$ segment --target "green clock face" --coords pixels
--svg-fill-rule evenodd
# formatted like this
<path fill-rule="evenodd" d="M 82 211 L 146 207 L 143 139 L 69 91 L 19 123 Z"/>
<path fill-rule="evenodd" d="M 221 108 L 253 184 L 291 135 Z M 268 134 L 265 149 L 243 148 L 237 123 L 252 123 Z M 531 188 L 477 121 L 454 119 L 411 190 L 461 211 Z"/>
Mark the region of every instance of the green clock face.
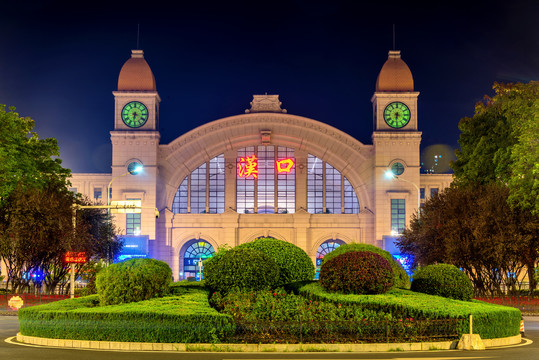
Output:
<path fill-rule="evenodd" d="M 410 110 L 404 103 L 398 102 L 393 102 L 388 104 L 384 110 L 383 116 L 386 123 L 391 127 L 397 129 L 402 128 L 407 125 L 410 120 L 411 116 Z"/>
<path fill-rule="evenodd" d="M 136 128 L 140 127 L 144 125 L 148 119 L 149 114 L 146 106 L 140 102 L 136 101 L 133 101 L 128 103 L 123 107 L 121 115 L 124 123 L 128 126 L 132 128 Z"/>

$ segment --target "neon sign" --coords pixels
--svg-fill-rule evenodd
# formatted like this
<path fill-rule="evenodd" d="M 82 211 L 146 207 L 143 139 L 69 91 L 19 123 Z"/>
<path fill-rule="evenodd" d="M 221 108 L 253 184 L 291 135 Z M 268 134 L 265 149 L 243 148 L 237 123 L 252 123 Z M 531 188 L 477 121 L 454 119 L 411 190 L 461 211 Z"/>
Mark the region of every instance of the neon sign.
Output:
<path fill-rule="evenodd" d="M 258 176 L 258 159 L 255 154 L 251 156 L 240 157 L 237 164 L 237 173 L 239 177 L 247 178 L 251 175 L 255 180 Z M 290 173 L 294 166 L 295 162 L 293 158 L 286 158 L 288 159 L 276 160 L 275 163 L 277 173 Z"/>
<path fill-rule="evenodd" d="M 252 175 L 255 180 L 258 176 L 258 158 L 255 156 L 257 155 L 253 155 L 249 157 L 241 157 L 237 164 L 238 168 L 238 176 L 247 178 Z"/>
<path fill-rule="evenodd" d="M 66 263 L 86 263 L 87 261 L 86 252 L 67 252 L 64 259 Z"/>
<path fill-rule="evenodd" d="M 279 173 L 284 173 L 282 172 L 290 173 L 291 170 L 294 165 L 294 160 L 290 158 L 286 159 L 276 161 L 276 166 L 278 174 Z"/>

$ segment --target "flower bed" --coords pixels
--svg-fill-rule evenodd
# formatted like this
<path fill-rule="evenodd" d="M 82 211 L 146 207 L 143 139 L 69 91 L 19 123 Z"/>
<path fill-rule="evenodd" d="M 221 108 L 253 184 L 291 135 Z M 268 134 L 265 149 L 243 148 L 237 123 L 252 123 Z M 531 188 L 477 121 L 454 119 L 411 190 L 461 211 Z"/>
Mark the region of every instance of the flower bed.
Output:
<path fill-rule="evenodd" d="M 499 305 L 508 306 L 512 307 L 517 308 L 523 313 L 528 314 L 539 314 L 539 297 L 517 296 L 505 296 L 503 297 L 479 297 L 475 298 L 476 300 Z"/>

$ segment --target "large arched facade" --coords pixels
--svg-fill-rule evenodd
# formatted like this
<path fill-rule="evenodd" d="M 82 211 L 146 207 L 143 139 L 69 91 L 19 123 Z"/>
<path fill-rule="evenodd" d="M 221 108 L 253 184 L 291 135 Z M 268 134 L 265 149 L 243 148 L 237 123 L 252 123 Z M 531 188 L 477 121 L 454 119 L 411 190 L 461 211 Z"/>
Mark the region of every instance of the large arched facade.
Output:
<path fill-rule="evenodd" d="M 110 132 L 112 145 L 112 172 L 108 174 L 73 174 L 71 181 L 75 190 L 93 198 L 105 198 L 108 190 L 111 200 L 142 200 L 142 213 L 116 215 L 115 222 L 132 244 L 144 249 L 146 256 L 164 260 L 172 267 L 175 280 L 192 274 L 196 256 L 202 257 L 203 250 L 215 250 L 224 245 L 235 246 L 267 235 L 294 244 L 305 250 L 315 264 L 322 248 L 329 249 L 331 244 L 355 242 L 368 243 L 396 253 L 394 243 L 420 204 L 430 194 L 449 186 L 452 176 L 437 174 L 420 175 L 419 147 L 421 140 L 417 117 L 417 100 L 419 93 L 414 91 L 412 74 L 401 58 L 399 51 L 390 51 L 388 59 L 380 72 L 372 99 L 374 125 L 371 145 L 362 144 L 352 136 L 319 121 L 286 113 L 277 95 L 254 95 L 251 107 L 246 113 L 213 121 L 187 132 L 168 144 L 161 144 L 158 120 L 160 98 L 153 75 L 140 50 L 135 50 L 120 72 L 118 91 L 113 92 L 115 100 L 114 130 Z M 144 165 L 144 172 L 136 176 L 127 175 L 128 167 L 134 162 Z M 133 121 L 133 106 L 144 112 L 145 122 Z M 371 114 L 360 114 L 357 121 L 371 125 Z M 388 180 L 383 174 L 390 169 L 398 178 Z M 161 215 L 156 220 L 155 209 Z"/>
<path fill-rule="evenodd" d="M 314 120 L 284 113 L 270 112 L 257 113 L 256 102 L 251 113 L 214 121 L 193 130 L 159 149 L 159 169 L 164 185 L 156 198 L 163 200 L 157 206 L 164 209 L 164 221 L 159 221 L 160 229 L 173 250 L 169 262 L 182 266 L 182 250 L 193 237 L 194 227 L 200 239 L 212 239 L 214 248 L 225 245 L 235 246 L 262 236 L 269 236 L 296 244 L 305 250 L 315 263 L 317 247 L 326 240 L 334 238 L 337 234 L 351 242 L 373 242 L 374 218 L 372 212 L 360 210 L 372 207 L 373 201 L 367 180 L 372 176 L 372 146 L 364 145 L 348 135 L 330 126 Z M 258 162 L 258 176 L 239 176 L 240 160 L 254 155 Z M 244 204 L 245 189 L 250 181 L 253 195 L 249 206 Z M 320 173 L 314 175 L 315 164 Z M 290 162 L 276 164 L 284 159 Z M 215 199 L 216 195 L 225 199 Z"/>

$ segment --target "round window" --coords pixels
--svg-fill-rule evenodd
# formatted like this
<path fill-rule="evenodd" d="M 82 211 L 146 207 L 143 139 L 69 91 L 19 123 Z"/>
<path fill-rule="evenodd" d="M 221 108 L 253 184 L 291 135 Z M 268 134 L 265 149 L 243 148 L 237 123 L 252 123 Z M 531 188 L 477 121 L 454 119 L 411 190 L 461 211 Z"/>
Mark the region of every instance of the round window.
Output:
<path fill-rule="evenodd" d="M 143 165 L 137 162 L 133 162 L 129 163 L 127 168 L 128 172 L 132 175 L 136 175 L 140 173 L 143 169 Z"/>
<path fill-rule="evenodd" d="M 392 170 L 393 174 L 397 176 L 402 174 L 404 171 L 404 165 L 399 162 L 394 162 L 391 167 L 391 172 Z"/>

